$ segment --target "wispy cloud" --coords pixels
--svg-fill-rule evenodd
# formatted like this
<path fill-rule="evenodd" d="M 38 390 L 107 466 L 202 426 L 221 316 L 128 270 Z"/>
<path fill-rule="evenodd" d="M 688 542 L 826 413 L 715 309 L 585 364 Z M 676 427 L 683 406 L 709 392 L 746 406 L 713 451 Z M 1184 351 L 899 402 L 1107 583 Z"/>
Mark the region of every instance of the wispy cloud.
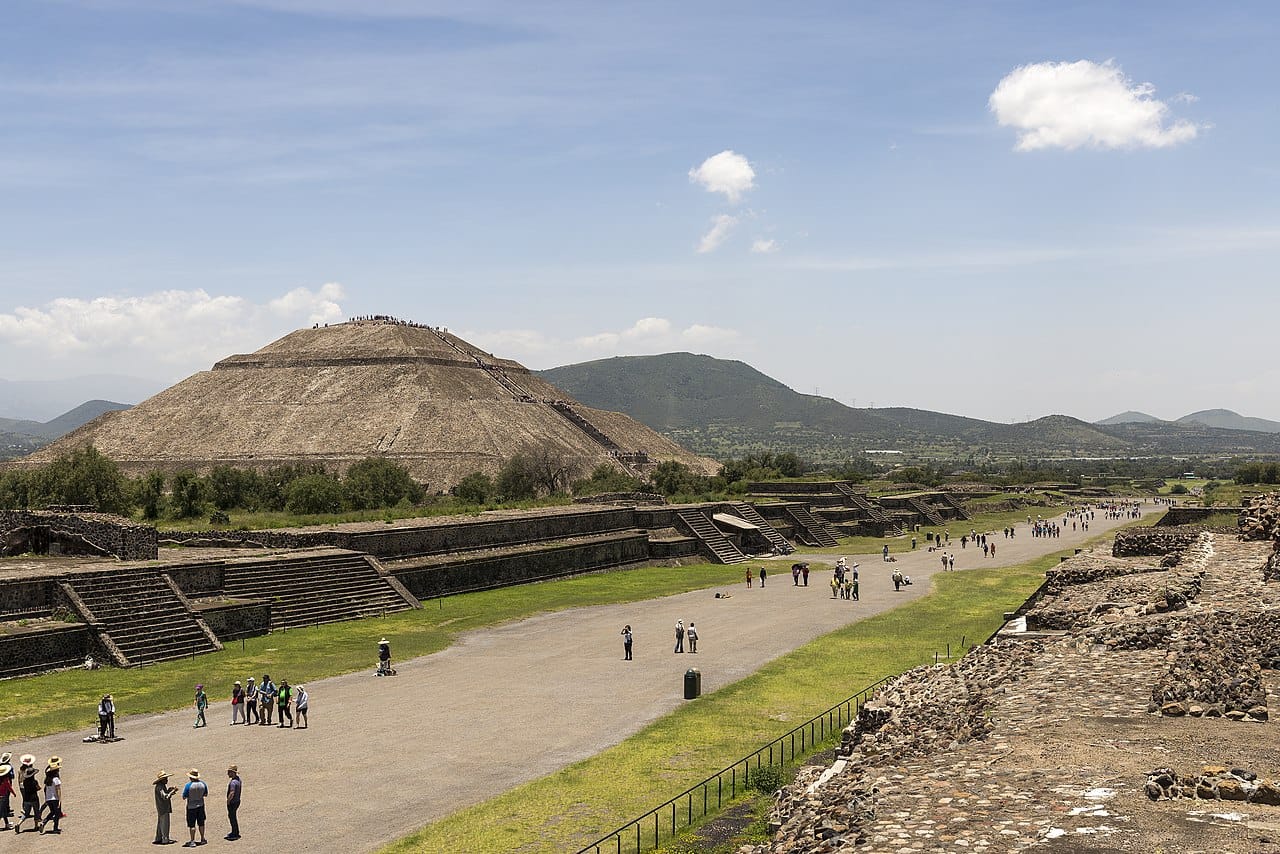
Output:
<path fill-rule="evenodd" d="M 711 218 L 711 227 L 702 237 L 695 251 L 703 254 L 712 252 L 719 248 L 727 239 L 739 222 L 737 217 L 726 214 L 720 214 Z"/>
<path fill-rule="evenodd" d="M 666 318 L 646 317 L 621 330 L 605 330 L 564 339 L 540 331 L 525 329 L 488 330 L 471 330 L 459 332 L 461 337 L 492 352 L 542 367 L 609 356 L 654 354 L 690 348 L 721 347 L 739 343 L 742 335 L 734 329 L 707 323 L 691 323 L 682 327 Z"/>

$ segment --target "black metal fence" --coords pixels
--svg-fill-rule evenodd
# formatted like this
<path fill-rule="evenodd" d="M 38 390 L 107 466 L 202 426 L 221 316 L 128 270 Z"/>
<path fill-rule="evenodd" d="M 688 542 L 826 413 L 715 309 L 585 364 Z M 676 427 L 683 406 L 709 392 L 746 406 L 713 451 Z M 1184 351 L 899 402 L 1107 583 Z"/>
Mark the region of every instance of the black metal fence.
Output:
<path fill-rule="evenodd" d="M 581 849 L 577 854 L 634 853 L 657 849 L 664 838 L 670 840 L 681 828 L 688 828 L 749 788 L 748 777 L 752 768 L 784 766 L 845 728 L 856 716 L 861 707 L 877 688 L 897 675 L 883 678 L 770 742 L 766 745 L 634 820 Z"/>

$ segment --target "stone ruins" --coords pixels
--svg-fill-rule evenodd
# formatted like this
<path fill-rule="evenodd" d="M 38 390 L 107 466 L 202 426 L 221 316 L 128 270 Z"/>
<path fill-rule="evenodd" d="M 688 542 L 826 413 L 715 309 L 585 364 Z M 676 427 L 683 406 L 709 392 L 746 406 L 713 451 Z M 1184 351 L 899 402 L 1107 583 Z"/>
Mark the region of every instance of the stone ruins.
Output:
<path fill-rule="evenodd" d="M 779 795 L 772 815 L 770 844 L 743 846 L 741 854 L 773 852 L 974 851 L 1280 851 L 1280 742 L 1270 722 L 1275 668 L 1280 667 L 1280 590 L 1273 581 L 1280 531 L 1280 495 L 1258 498 L 1242 512 L 1239 531 L 1180 528 L 1138 530 L 1119 534 L 1111 555 L 1077 554 L 1049 573 L 1043 586 L 991 641 L 975 648 L 954 664 L 916 668 L 894 679 L 861 709 L 829 765 L 806 767 Z"/>

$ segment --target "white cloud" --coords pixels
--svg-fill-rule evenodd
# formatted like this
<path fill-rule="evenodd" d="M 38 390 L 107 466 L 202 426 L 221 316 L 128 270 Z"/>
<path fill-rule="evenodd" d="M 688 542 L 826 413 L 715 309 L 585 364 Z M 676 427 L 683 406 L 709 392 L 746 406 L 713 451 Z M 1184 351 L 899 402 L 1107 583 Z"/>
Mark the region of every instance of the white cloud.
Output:
<path fill-rule="evenodd" d="M 646 317 L 621 330 L 608 330 L 561 340 L 533 330 L 464 331 L 457 333 L 464 339 L 501 357 L 523 361 L 528 360 L 538 367 L 548 367 L 616 355 L 654 354 L 690 348 L 732 344 L 743 340 L 737 330 L 695 322 L 681 328 L 666 318 Z"/>
<path fill-rule="evenodd" d="M 48 368 L 92 364 L 94 373 L 110 370 L 153 376 L 158 369 L 169 374 L 206 369 L 214 362 L 232 353 L 254 351 L 275 337 L 301 325 L 337 321 L 344 318 L 338 301 L 344 297 L 342 285 L 330 282 L 313 291 L 302 287 L 260 304 L 238 296 L 209 294 L 204 290 L 167 290 L 135 297 L 57 298 L 38 306 L 20 306 L 0 315 L 0 354 L 8 350 L 15 363 L 39 363 Z"/>
<path fill-rule="evenodd" d="M 727 238 L 738 223 L 738 218 L 727 214 L 721 214 L 711 218 L 712 227 L 701 239 L 697 247 L 697 253 L 708 253 L 717 249 Z"/>
<path fill-rule="evenodd" d="M 1189 104 L 1198 102 L 1200 99 L 1198 95 L 1186 92 L 1178 92 L 1171 100 L 1177 103 L 1184 103 Z"/>
<path fill-rule="evenodd" d="M 776 240 L 772 239 L 757 238 L 753 241 L 750 252 L 757 254 L 770 254 L 779 251 L 780 247 Z"/>
<path fill-rule="evenodd" d="M 1074 62 L 1045 62 L 1021 66 L 1004 77 L 990 96 L 989 107 L 1001 125 L 1018 129 L 1017 151 L 1030 151 L 1056 147 L 1070 150 L 1085 146 L 1107 149 L 1169 147 L 1195 138 L 1200 127 L 1184 119 L 1170 120 L 1168 105 L 1154 97 L 1155 88 L 1147 83 L 1134 83 L 1111 61 L 1101 64 L 1086 60 Z"/>
<path fill-rule="evenodd" d="M 741 199 L 743 193 L 754 188 L 755 171 L 746 157 L 731 150 L 725 150 L 704 160 L 702 164 L 688 172 L 691 181 L 701 185 L 709 192 L 724 194 L 729 202 L 735 204 Z"/>

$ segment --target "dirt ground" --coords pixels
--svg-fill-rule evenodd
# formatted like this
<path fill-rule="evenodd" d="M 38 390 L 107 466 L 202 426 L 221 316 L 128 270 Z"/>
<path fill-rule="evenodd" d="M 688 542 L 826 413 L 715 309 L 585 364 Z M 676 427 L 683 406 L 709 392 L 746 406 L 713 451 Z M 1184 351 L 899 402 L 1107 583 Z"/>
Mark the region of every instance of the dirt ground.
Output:
<path fill-rule="evenodd" d="M 4 746 L 3 750 L 63 758 L 65 823 L 61 837 L 0 835 L 2 851 L 136 851 L 153 837 L 152 781 L 160 768 L 169 771 L 177 785 L 196 767 L 214 791 L 206 834 L 219 847 L 229 827 L 220 802 L 229 763 L 237 764 L 245 784 L 240 819 L 245 844 L 269 844 L 292 851 L 369 851 L 434 820 L 590 756 L 623 739 L 682 703 L 682 673 L 696 662 L 707 693 L 748 675 L 764 664 L 828 631 L 922 596 L 940 563 L 923 548 L 888 565 L 877 556 L 860 556 L 862 601 L 832 600 L 821 573 L 809 588 L 792 586 L 788 558 L 772 561 L 769 585 L 748 590 L 743 583 L 637 603 L 570 610 L 466 634 L 448 650 L 398 665 L 399 677 L 382 679 L 362 672 L 311 683 L 311 729 L 303 731 L 229 725 L 229 705 L 215 702 L 206 728 L 194 730 L 190 711 L 128 717 L 128 697 L 119 697 L 121 743 L 83 744 L 87 729 Z M 1060 539 L 1033 539 L 1025 525 L 1014 540 L 999 539 L 998 560 L 985 560 L 973 549 L 957 552 L 956 570 L 1012 564 L 1065 548 L 1120 524 L 1099 519 L 1088 534 L 1065 532 Z M 672 628 L 677 618 L 698 623 L 699 655 L 672 655 Z M 635 630 L 635 661 L 622 663 L 619 631 L 626 622 Z M 888 574 L 896 566 L 920 582 L 895 594 Z M 186 841 L 181 805 L 174 815 L 173 838 Z M 511 734 L 519 730 L 519 751 L 513 751 Z M 716 591 L 731 592 L 732 598 L 714 599 Z"/>

